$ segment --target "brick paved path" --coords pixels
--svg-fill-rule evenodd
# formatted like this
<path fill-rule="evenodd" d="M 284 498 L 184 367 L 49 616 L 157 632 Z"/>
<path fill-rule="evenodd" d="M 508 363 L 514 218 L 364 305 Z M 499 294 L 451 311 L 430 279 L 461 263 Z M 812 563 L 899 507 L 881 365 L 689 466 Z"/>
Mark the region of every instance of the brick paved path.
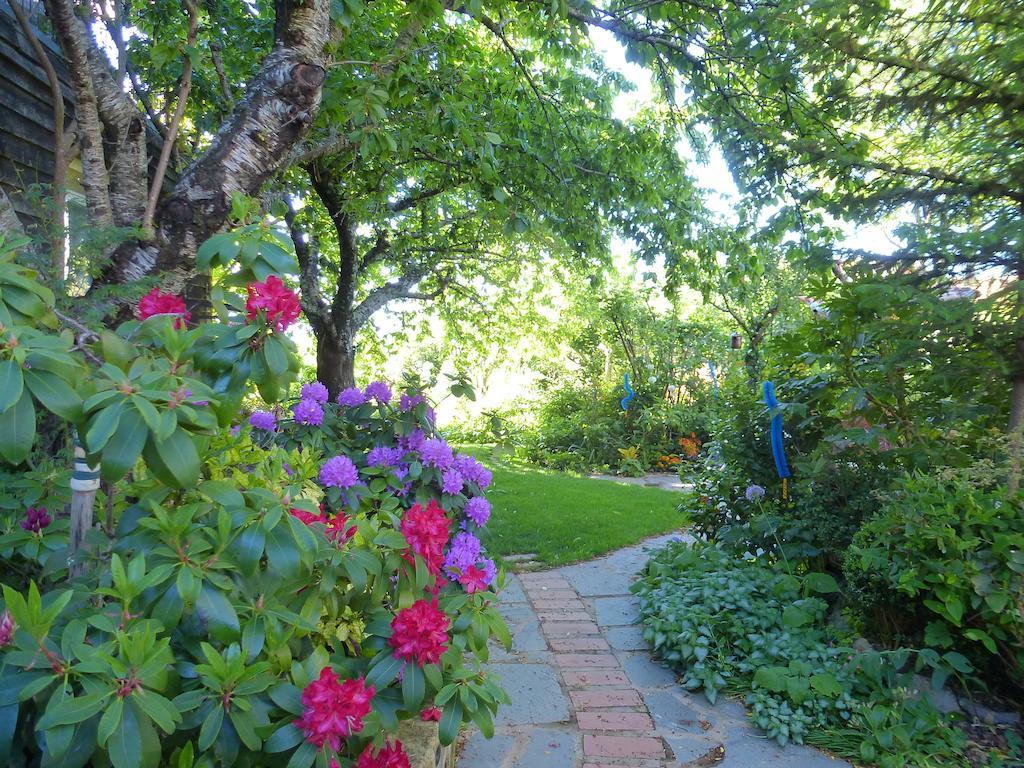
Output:
<path fill-rule="evenodd" d="M 721 765 L 727 768 L 761 768 L 774 765 L 798 768 L 850 768 L 846 764 L 807 747 L 791 746 L 784 749 L 762 737 L 747 721 L 741 704 L 725 701 L 712 707 L 702 694 L 691 695 L 680 688 L 671 672 L 650 659 L 638 625 L 637 602 L 627 589 L 647 558 L 647 550 L 665 543 L 671 537 L 661 537 L 586 563 L 518 576 L 501 596 L 501 608 L 514 635 L 512 652 L 495 651 L 490 668 L 500 676 L 513 701 L 500 711 L 493 740 L 472 731 L 463 747 L 457 768 L 672 768 Z"/>

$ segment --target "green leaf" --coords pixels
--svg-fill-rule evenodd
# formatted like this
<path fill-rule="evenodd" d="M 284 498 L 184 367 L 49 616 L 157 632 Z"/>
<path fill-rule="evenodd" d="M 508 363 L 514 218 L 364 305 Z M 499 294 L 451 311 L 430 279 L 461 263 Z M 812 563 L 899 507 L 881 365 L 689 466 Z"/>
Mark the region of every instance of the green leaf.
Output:
<path fill-rule="evenodd" d="M 0 415 L 0 455 L 11 464 L 19 464 L 26 459 L 31 451 L 34 442 L 36 426 L 36 414 L 32 399 L 26 391 L 15 404 Z"/>
<path fill-rule="evenodd" d="M 101 746 L 105 745 L 115 730 L 120 724 L 122 719 L 124 706 L 124 700 L 116 696 L 104 712 L 99 722 L 97 734 L 97 743 Z"/>
<path fill-rule="evenodd" d="M 794 605 L 789 605 L 783 611 L 782 618 L 782 622 L 786 627 L 797 628 L 805 625 L 811 621 L 812 617 L 808 612 L 799 607 Z"/>
<path fill-rule="evenodd" d="M 124 405 L 124 400 L 117 400 L 112 404 L 88 416 L 88 426 L 85 433 L 85 446 L 88 453 L 94 455 L 101 452 L 116 430 L 119 424 Z"/>
<path fill-rule="evenodd" d="M 276 753 L 285 751 L 294 747 L 302 741 L 304 737 L 301 729 L 296 727 L 293 721 L 287 721 L 270 736 L 263 744 L 263 750 L 268 753 Z"/>
<path fill-rule="evenodd" d="M 24 381 L 21 367 L 12 360 L 5 360 L 0 363 L 0 413 L 4 412 L 16 403 L 21 398 L 24 386 Z"/>
<path fill-rule="evenodd" d="M 57 726 L 77 724 L 93 716 L 101 710 L 109 694 L 97 693 L 78 697 L 64 699 L 54 706 L 48 709 L 36 723 L 36 730 L 44 731 Z"/>
<path fill-rule="evenodd" d="M 82 416 L 82 401 L 78 394 L 64 381 L 55 375 L 44 371 L 26 371 L 24 375 L 25 383 L 36 399 L 47 409 L 58 416 L 70 422 L 77 422 Z"/>
<path fill-rule="evenodd" d="M 317 747 L 308 742 L 304 742 L 293 754 L 286 767 L 287 768 L 307 768 L 313 764 L 318 752 Z"/>
<path fill-rule="evenodd" d="M 813 572 L 806 575 L 804 579 L 804 586 L 810 592 L 815 592 L 821 594 L 826 594 L 835 593 L 839 591 L 838 585 L 834 577 L 829 574 L 817 572 Z"/>
<path fill-rule="evenodd" d="M 366 676 L 366 682 L 367 686 L 373 686 L 379 690 L 384 688 L 395 679 L 405 663 L 392 654 L 390 648 L 375 659 L 376 663 L 372 662 Z"/>
<path fill-rule="evenodd" d="M 145 445 L 150 430 L 139 412 L 132 408 L 124 409 L 118 427 L 102 452 L 100 468 L 101 477 L 108 482 L 114 482 L 125 476 L 135 465 Z"/>
<path fill-rule="evenodd" d="M 835 676 L 827 673 L 821 673 L 810 676 L 810 685 L 816 692 L 829 697 L 836 697 L 842 694 L 842 688 Z"/>
<path fill-rule="evenodd" d="M 198 747 L 202 752 L 210 748 L 220 733 L 223 721 L 224 708 L 215 703 L 206 717 L 201 727 L 198 742 Z"/>
<path fill-rule="evenodd" d="M 445 746 L 452 744 L 456 738 L 462 722 L 463 714 L 463 708 L 460 700 L 457 695 L 451 699 L 446 705 L 443 710 L 439 724 L 439 739 L 441 744 Z"/>
<path fill-rule="evenodd" d="M 409 663 L 404 670 L 402 682 L 402 692 L 404 707 L 410 712 L 418 712 L 424 699 L 425 691 L 425 678 L 422 669 Z"/>
<path fill-rule="evenodd" d="M 206 624 L 211 635 L 220 642 L 227 644 L 238 640 L 240 635 L 240 626 L 237 614 L 232 604 L 225 594 L 206 582 L 203 586 L 196 604 L 196 609 L 200 617 Z"/>
<path fill-rule="evenodd" d="M 106 743 L 107 752 L 115 768 L 138 768 L 143 749 L 142 737 L 137 713 L 132 706 L 124 706 L 122 720 L 113 731 Z"/>
<path fill-rule="evenodd" d="M 760 667 L 755 673 L 753 680 L 758 686 L 774 692 L 780 692 L 785 690 L 788 672 L 785 668 L 779 667 Z"/>
<path fill-rule="evenodd" d="M 200 475 L 200 460 L 194 442 L 185 431 L 179 428 L 174 431 L 166 440 L 158 441 L 151 434 L 143 450 L 143 456 L 149 469 L 163 483 L 174 488 L 188 488 L 197 486 Z"/>

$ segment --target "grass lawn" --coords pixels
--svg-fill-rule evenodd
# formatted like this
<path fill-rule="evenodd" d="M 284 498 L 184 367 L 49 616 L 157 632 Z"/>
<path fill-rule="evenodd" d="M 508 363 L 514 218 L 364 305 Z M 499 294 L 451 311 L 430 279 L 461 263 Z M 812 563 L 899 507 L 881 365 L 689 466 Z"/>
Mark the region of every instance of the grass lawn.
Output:
<path fill-rule="evenodd" d="M 681 493 L 654 488 L 623 484 L 541 469 L 495 454 L 487 446 L 464 446 L 459 449 L 474 454 L 492 470 L 494 479 L 487 495 L 492 505 L 492 516 L 481 537 L 490 555 L 497 558 L 513 554 L 533 553 L 536 560 L 551 565 L 559 565 L 587 559 L 637 542 L 648 537 L 677 530 L 686 524 L 686 516 L 676 508 L 682 500 Z"/>

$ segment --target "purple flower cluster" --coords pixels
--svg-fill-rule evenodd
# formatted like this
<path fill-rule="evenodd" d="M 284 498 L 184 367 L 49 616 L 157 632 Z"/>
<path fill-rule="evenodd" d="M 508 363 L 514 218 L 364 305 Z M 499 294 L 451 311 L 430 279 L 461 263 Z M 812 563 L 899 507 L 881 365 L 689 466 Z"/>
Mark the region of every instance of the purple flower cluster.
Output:
<path fill-rule="evenodd" d="M 432 466 L 443 471 L 449 469 L 452 465 L 454 461 L 454 457 L 452 449 L 443 439 L 437 438 L 432 438 L 424 441 L 419 451 L 423 463 L 428 466 Z"/>
<path fill-rule="evenodd" d="M 756 484 L 752 484 L 745 490 L 745 496 L 748 501 L 751 502 L 757 501 L 761 499 L 765 496 L 765 490 L 763 487 Z"/>
<path fill-rule="evenodd" d="M 468 500 L 465 505 L 463 510 L 465 514 L 473 523 L 479 527 L 484 527 L 488 521 L 491 513 L 490 503 L 483 497 L 473 497 Z"/>
<path fill-rule="evenodd" d="M 320 403 L 313 399 L 302 399 L 293 406 L 294 419 L 296 423 L 317 426 L 321 425 L 324 419 L 324 412 Z"/>
<path fill-rule="evenodd" d="M 477 484 L 482 489 L 488 487 L 492 480 L 492 473 L 486 467 L 473 457 L 467 454 L 459 454 L 454 457 L 454 466 L 466 481 Z"/>
<path fill-rule="evenodd" d="M 319 475 L 320 483 L 326 487 L 335 487 L 345 489 L 352 487 L 358 482 L 358 472 L 353 462 L 346 455 L 331 457 L 322 465 Z"/>
<path fill-rule="evenodd" d="M 392 393 L 390 388 L 384 381 L 374 381 L 367 385 L 364 395 L 367 400 L 372 399 L 381 405 L 387 405 L 392 400 Z"/>
<path fill-rule="evenodd" d="M 454 537 L 445 560 L 444 571 L 450 580 L 458 581 L 460 577 L 471 566 L 475 566 L 484 572 L 484 582 L 488 586 L 494 582 L 497 574 L 497 568 L 492 559 L 481 557 L 482 548 L 479 539 L 471 533 L 461 532 Z"/>
<path fill-rule="evenodd" d="M 422 447 L 426 439 L 425 433 L 419 429 L 415 429 L 407 435 L 399 437 L 399 444 L 405 451 L 419 451 Z"/>
<path fill-rule="evenodd" d="M 461 493 L 464 486 L 464 481 L 463 477 L 456 469 L 452 468 L 443 472 L 442 479 L 442 489 L 445 494 L 455 495 Z"/>
<path fill-rule="evenodd" d="M 327 403 L 329 396 L 327 387 L 319 381 L 315 381 L 304 385 L 301 389 L 300 394 L 301 400 L 311 400 L 321 405 Z"/>
<path fill-rule="evenodd" d="M 249 418 L 249 423 L 251 427 L 266 431 L 276 431 L 276 418 L 273 412 L 260 410 L 252 413 Z"/>
<path fill-rule="evenodd" d="M 29 532 L 38 533 L 51 524 L 52 520 L 44 507 L 29 507 L 26 512 L 26 518 L 19 523 L 20 527 L 24 530 Z"/>
<path fill-rule="evenodd" d="M 416 406 L 425 402 L 425 397 L 421 394 L 417 394 L 411 395 L 407 393 L 403 393 L 400 399 L 400 403 L 399 407 L 400 411 L 404 413 L 409 411 L 416 407 Z"/>
<path fill-rule="evenodd" d="M 367 462 L 369 466 L 386 467 L 397 467 L 401 461 L 404 455 L 404 450 L 398 447 L 377 446 L 368 452 Z"/>
<path fill-rule="evenodd" d="M 337 403 L 342 406 L 349 407 L 356 407 L 364 404 L 367 400 L 366 395 L 357 387 L 351 387 L 345 389 L 340 392 L 337 398 Z"/>

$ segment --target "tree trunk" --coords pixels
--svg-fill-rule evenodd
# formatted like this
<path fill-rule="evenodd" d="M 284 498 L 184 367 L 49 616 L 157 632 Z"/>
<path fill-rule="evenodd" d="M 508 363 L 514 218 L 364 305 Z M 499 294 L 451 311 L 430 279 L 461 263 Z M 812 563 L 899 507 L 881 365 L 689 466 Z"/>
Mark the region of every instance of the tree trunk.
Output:
<path fill-rule="evenodd" d="M 327 387 L 332 400 L 344 389 L 355 386 L 354 367 L 354 346 L 351 342 L 351 337 L 346 338 L 344 334 L 333 332 L 317 335 L 317 379 Z"/>

